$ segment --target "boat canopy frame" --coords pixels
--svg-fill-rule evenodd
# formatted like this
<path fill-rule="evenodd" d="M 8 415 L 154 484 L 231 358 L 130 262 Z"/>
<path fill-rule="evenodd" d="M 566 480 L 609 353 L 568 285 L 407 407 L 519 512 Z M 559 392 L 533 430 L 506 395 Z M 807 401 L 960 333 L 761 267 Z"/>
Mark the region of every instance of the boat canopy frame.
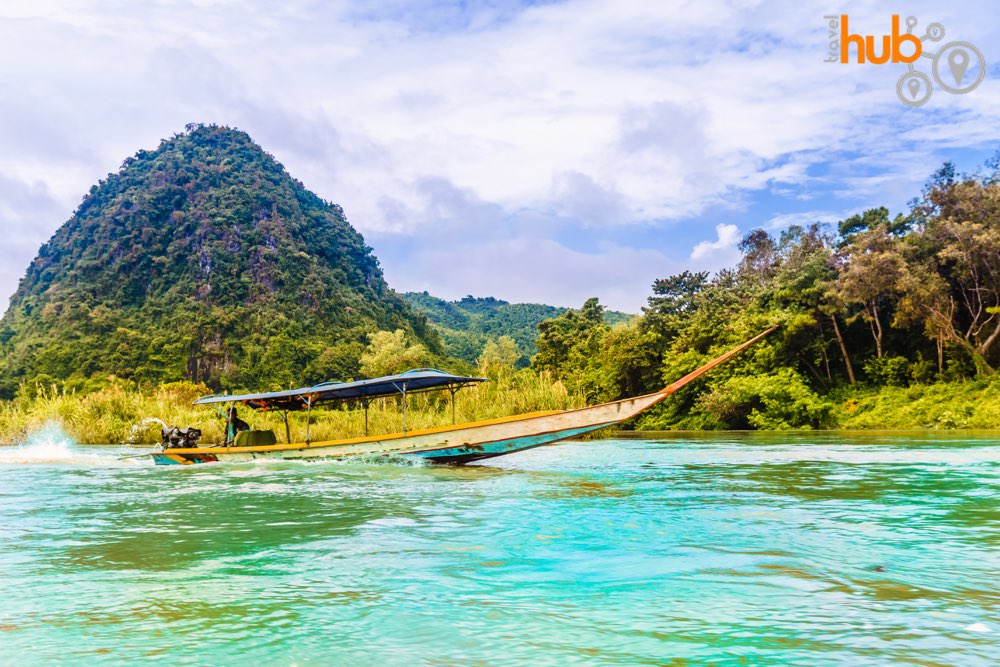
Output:
<path fill-rule="evenodd" d="M 358 401 L 362 403 L 365 413 L 365 435 L 368 435 L 368 410 L 371 399 L 401 395 L 403 399 L 402 411 L 403 419 L 403 432 L 407 433 L 406 412 L 408 394 L 440 390 L 447 390 L 451 393 L 452 423 L 455 424 L 455 395 L 461 388 L 486 381 L 487 378 L 453 375 L 437 369 L 427 368 L 416 368 L 399 374 L 349 382 L 327 382 L 308 387 L 272 392 L 240 394 L 216 394 L 200 397 L 192 405 L 216 405 L 222 403 L 241 403 L 260 412 L 277 411 L 281 413 L 285 424 L 287 441 L 291 441 L 287 415 L 289 411 L 306 410 L 306 443 L 310 443 L 309 430 L 311 408 L 319 405 Z"/>

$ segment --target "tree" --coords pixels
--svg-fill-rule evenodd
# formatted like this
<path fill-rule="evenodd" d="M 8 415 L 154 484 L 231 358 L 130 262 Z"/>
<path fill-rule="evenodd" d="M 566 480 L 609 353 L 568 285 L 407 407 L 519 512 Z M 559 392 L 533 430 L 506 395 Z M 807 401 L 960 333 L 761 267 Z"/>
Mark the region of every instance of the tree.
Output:
<path fill-rule="evenodd" d="M 838 314 L 843 312 L 847 309 L 831 281 L 822 301 L 817 308 L 830 319 L 846 370 L 848 375 L 850 385 L 856 385 L 856 378 L 850 356 L 848 352 L 844 336 L 838 322 Z"/>
<path fill-rule="evenodd" d="M 924 333 L 936 343 L 938 372 L 944 373 L 944 346 L 947 341 L 957 342 L 961 340 L 954 328 L 955 302 L 949 295 L 946 281 L 929 266 L 919 262 L 911 261 L 899 284 L 901 294 L 893 325 L 902 327 L 923 325 Z"/>
<path fill-rule="evenodd" d="M 883 355 L 884 328 L 882 312 L 892 307 L 889 299 L 897 294 L 899 281 L 905 269 L 905 265 L 897 243 L 882 226 L 858 234 L 854 242 L 841 250 L 840 257 L 842 263 L 837 281 L 837 295 L 847 304 L 860 306 L 860 312 L 851 319 L 862 318 L 869 325 L 876 349 L 876 356 L 880 359 Z"/>
<path fill-rule="evenodd" d="M 818 353 L 826 370 L 827 379 L 832 380 L 827 352 L 830 341 L 822 322 L 829 319 L 851 385 L 856 383 L 853 367 L 837 317 L 845 311 L 844 302 L 838 297 L 835 287 L 837 274 L 832 247 L 834 241 L 823 225 L 813 224 L 806 228 L 793 226 L 783 232 L 779 246 L 781 261 L 772 282 L 773 295 L 779 304 L 813 315 L 809 338 L 805 347 Z M 818 372 L 810 365 L 811 370 L 818 376 Z M 805 324 L 808 320 L 800 319 L 800 324 Z M 802 359 L 808 365 L 810 361 Z"/>
<path fill-rule="evenodd" d="M 772 275 L 777 263 L 776 246 L 773 238 L 764 229 L 755 229 L 748 233 L 737 246 L 743 255 L 738 272 L 743 279 L 751 282 L 758 286 L 763 286 Z"/>
<path fill-rule="evenodd" d="M 604 321 L 604 309 L 595 297 L 586 301 L 579 311 L 570 310 L 555 318 L 544 321 L 538 325 L 539 333 L 537 344 L 539 352 L 532 361 L 532 366 L 538 370 L 549 370 L 577 390 L 583 391 L 590 401 L 607 395 L 605 382 L 600 369 L 599 357 L 602 350 L 603 338 L 610 328 Z"/>
<path fill-rule="evenodd" d="M 597 298 L 589 298 L 578 311 L 568 310 L 558 317 L 542 321 L 538 326 L 539 334 L 537 345 L 539 351 L 532 363 L 537 369 L 550 370 L 558 372 L 566 370 L 571 356 L 581 346 L 595 338 L 594 333 L 602 333 L 608 327 L 603 323 L 604 309 Z"/>
<path fill-rule="evenodd" d="M 664 341 L 668 341 L 676 335 L 682 319 L 696 309 L 696 298 L 709 284 L 708 271 L 698 272 L 685 271 L 668 277 L 655 280 L 652 287 L 653 295 L 648 298 L 641 325 L 644 330 L 656 332 Z"/>
<path fill-rule="evenodd" d="M 478 359 L 479 368 L 486 369 L 492 367 L 514 368 L 523 355 L 522 351 L 512 337 L 504 335 L 495 340 L 488 341 Z"/>
<path fill-rule="evenodd" d="M 580 311 L 580 317 L 586 323 L 585 326 L 590 327 L 598 326 L 604 323 L 604 308 L 599 302 L 599 298 L 593 297 L 586 300 Z"/>
<path fill-rule="evenodd" d="M 419 343 L 409 344 L 406 339 L 406 333 L 402 329 L 398 329 L 393 332 L 383 331 L 376 332 L 370 336 L 370 342 L 361 357 L 361 372 L 368 377 L 377 377 L 399 373 L 409 369 L 423 366 L 429 363 L 431 356 L 426 347 Z"/>
<path fill-rule="evenodd" d="M 947 195 L 932 189 L 924 197 L 934 205 L 924 208 L 931 213 L 911 240 L 907 265 L 908 275 L 902 284 L 904 295 L 902 311 L 897 319 L 902 326 L 924 321 L 927 334 L 938 342 L 940 360 L 942 343 L 950 340 L 970 355 L 979 373 L 990 374 L 998 361 L 997 343 L 1000 338 L 1000 184 L 984 184 L 972 179 L 957 184 L 952 179 L 943 179 L 938 188 L 947 188 Z"/>
<path fill-rule="evenodd" d="M 891 235 L 898 237 L 909 231 L 913 222 L 913 218 L 899 213 L 894 219 L 890 219 L 888 208 L 881 207 L 866 210 L 862 213 L 850 217 L 838 223 L 838 231 L 840 235 L 839 247 L 844 247 L 854 243 L 859 233 L 879 229 L 883 229 Z"/>
<path fill-rule="evenodd" d="M 634 396 L 659 388 L 660 356 L 658 352 L 658 335 L 651 331 L 644 331 L 636 322 L 619 324 L 609 330 L 600 339 L 599 352 L 587 369 L 585 383 L 605 401 Z"/>

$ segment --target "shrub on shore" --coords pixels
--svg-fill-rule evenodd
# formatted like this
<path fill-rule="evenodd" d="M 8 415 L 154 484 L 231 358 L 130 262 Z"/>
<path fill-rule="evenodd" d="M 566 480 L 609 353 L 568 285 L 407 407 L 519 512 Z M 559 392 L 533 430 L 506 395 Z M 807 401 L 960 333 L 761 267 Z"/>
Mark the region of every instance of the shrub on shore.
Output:
<path fill-rule="evenodd" d="M 994 378 L 963 382 L 945 382 L 905 387 L 886 387 L 868 392 L 859 392 L 845 399 L 834 413 L 834 420 L 843 429 L 906 429 L 919 428 L 942 429 L 995 429 L 1000 427 L 1000 378 Z"/>

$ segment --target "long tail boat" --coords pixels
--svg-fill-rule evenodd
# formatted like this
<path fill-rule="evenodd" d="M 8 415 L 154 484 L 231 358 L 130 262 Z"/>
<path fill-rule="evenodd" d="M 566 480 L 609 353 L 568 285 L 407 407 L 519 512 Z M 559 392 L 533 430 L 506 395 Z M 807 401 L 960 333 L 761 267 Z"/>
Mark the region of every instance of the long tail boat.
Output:
<path fill-rule="evenodd" d="M 156 464 L 195 464 L 224 461 L 245 462 L 261 459 L 334 459 L 356 456 L 417 457 L 434 463 L 461 464 L 520 451 L 571 438 L 628 420 L 654 405 L 716 366 L 732 358 L 773 331 L 774 327 L 719 356 L 658 392 L 578 409 L 535 412 L 495 419 L 417 430 L 406 430 L 406 396 L 411 393 L 448 389 L 452 394 L 452 412 L 454 421 L 454 395 L 459 389 L 486 380 L 482 378 L 455 376 L 433 369 L 418 369 L 397 375 L 346 383 L 325 383 L 311 387 L 268 393 L 206 396 L 194 401 L 195 405 L 241 404 L 260 411 L 279 411 L 285 419 L 286 443 L 277 443 L 272 431 L 244 431 L 216 446 L 198 446 L 195 439 L 180 439 L 180 443 L 192 446 L 166 446 L 151 455 Z M 351 439 L 310 441 L 307 420 L 304 442 L 291 442 L 286 414 L 294 410 L 311 411 L 315 406 L 345 401 L 361 402 L 366 412 L 366 436 Z M 403 431 L 385 435 L 367 436 L 367 406 L 372 398 L 401 395 L 403 400 Z M 231 421 L 227 421 L 227 432 L 231 430 Z"/>

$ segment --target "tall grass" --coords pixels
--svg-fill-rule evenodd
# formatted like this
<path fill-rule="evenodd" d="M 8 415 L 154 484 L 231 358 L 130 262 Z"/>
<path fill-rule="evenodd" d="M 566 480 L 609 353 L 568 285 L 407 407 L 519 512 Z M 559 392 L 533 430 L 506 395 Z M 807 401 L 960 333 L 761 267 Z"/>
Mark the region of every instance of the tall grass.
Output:
<path fill-rule="evenodd" d="M 142 421 L 157 418 L 172 426 L 193 427 L 203 430 L 203 443 L 222 441 L 225 423 L 221 414 L 210 406 L 191 406 L 193 399 L 210 391 L 204 386 L 180 382 L 163 385 L 151 391 L 144 391 L 125 383 L 116 383 L 87 395 L 80 395 L 56 385 L 34 388 L 34 396 L 0 402 L 0 444 L 16 444 L 24 441 L 29 434 L 55 422 L 78 443 L 85 444 L 127 443 L 134 444 L 153 444 L 160 440 L 160 424 Z M 502 367 L 484 370 L 491 381 L 459 390 L 455 396 L 455 422 L 478 421 L 539 410 L 561 410 L 585 405 L 582 396 L 572 394 L 549 374 L 525 370 L 516 372 Z M 342 405 L 312 410 L 309 427 L 310 439 L 314 441 L 364 436 L 365 432 L 365 414 L 360 405 Z M 407 431 L 446 425 L 452 422 L 451 393 L 443 391 L 412 395 L 407 398 L 406 423 Z M 371 401 L 368 412 L 369 431 L 372 435 L 402 431 L 403 426 L 401 398 L 391 397 Z M 256 429 L 272 429 L 281 443 L 285 440 L 285 426 L 280 414 L 240 409 L 240 417 Z M 294 412 L 287 416 L 293 442 L 305 440 L 306 413 Z"/>

